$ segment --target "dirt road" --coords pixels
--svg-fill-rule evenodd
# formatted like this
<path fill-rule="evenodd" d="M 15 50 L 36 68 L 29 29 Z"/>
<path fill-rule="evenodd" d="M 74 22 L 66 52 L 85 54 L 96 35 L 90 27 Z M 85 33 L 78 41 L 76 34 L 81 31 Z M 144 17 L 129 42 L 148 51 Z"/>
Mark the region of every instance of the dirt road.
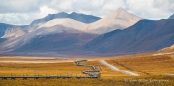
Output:
<path fill-rule="evenodd" d="M 108 67 L 112 70 L 124 73 L 124 74 L 128 74 L 134 76 L 139 76 L 139 75 L 133 72 L 126 70 L 121 70 L 114 66 L 108 63 L 104 60 L 99 60 L 100 63 Z"/>

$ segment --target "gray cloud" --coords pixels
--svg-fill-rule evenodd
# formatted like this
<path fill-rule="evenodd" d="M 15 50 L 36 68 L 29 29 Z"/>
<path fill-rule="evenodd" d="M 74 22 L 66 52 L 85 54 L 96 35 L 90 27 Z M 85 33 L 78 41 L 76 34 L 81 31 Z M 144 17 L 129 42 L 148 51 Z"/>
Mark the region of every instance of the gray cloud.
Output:
<path fill-rule="evenodd" d="M 45 15 L 61 12 L 65 12 L 69 13 L 74 12 L 89 14 L 102 17 L 113 11 L 120 7 L 121 7 L 134 14 L 141 17 L 149 19 L 156 19 L 167 18 L 174 13 L 174 0 L 0 0 L 0 22 L 8 23 L 13 24 L 28 24 L 30 23 L 35 19 L 41 18 L 47 16 Z"/>
<path fill-rule="evenodd" d="M 31 12 L 35 12 L 39 10 L 39 4 L 38 3 L 40 2 L 33 0 L 1 0 L 0 3 L 0 13 L 22 13 Z"/>
<path fill-rule="evenodd" d="M 174 12 L 174 0 L 154 0 L 153 5 L 155 8 L 158 8 L 164 11 L 169 12 Z"/>
<path fill-rule="evenodd" d="M 126 0 L 126 6 L 130 12 L 131 12 L 137 15 L 145 18 L 156 19 L 167 18 L 174 13 L 174 11 L 172 11 L 174 8 L 174 4 L 173 6 L 174 1 L 172 0 Z"/>

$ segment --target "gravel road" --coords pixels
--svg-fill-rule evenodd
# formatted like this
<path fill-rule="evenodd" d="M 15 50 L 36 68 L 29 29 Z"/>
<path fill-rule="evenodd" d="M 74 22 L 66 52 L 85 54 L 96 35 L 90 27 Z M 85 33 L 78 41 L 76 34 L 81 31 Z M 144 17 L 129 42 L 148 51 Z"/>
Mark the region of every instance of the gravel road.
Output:
<path fill-rule="evenodd" d="M 104 60 L 99 60 L 100 63 L 108 67 L 112 70 L 124 73 L 124 74 L 128 74 L 134 76 L 139 76 L 139 75 L 133 72 L 126 70 L 121 70 L 114 66 L 108 63 Z"/>

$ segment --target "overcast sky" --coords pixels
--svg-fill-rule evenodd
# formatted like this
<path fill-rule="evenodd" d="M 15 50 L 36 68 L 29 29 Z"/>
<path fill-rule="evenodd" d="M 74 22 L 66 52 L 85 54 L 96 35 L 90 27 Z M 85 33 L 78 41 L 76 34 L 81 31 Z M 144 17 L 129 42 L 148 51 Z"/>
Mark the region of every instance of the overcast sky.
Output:
<path fill-rule="evenodd" d="M 20 25 L 21 24 L 30 24 L 33 20 L 45 17 L 46 16 L 49 14 L 54 14 L 60 12 L 65 12 L 69 13 L 74 12 L 88 14 L 97 16 L 102 17 L 115 10 L 120 7 L 121 7 L 128 11 L 129 12 L 134 14 L 140 17 L 148 19 L 156 19 L 154 20 L 161 19 L 165 19 L 169 17 L 170 15 L 174 14 L 174 0 L 0 0 L 0 21 L 1 23 L 16 24 Z"/>

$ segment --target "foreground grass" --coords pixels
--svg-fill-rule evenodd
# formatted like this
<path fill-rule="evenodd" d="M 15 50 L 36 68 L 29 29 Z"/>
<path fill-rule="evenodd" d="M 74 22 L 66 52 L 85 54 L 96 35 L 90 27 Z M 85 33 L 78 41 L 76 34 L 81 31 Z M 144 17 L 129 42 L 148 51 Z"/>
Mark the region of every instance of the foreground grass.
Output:
<path fill-rule="evenodd" d="M 86 67 L 82 67 L 76 66 L 74 62 L 67 62 L 63 63 L 26 63 L 28 64 L 22 63 L 0 63 L 0 75 L 21 75 L 25 74 L 29 75 L 33 75 L 37 74 L 42 75 L 48 74 L 53 75 L 62 74 L 62 75 L 66 74 L 64 75 L 69 74 L 81 74 L 81 71 L 86 70 L 90 70 L 90 68 Z"/>
<path fill-rule="evenodd" d="M 133 56 L 118 58 L 114 58 L 106 61 L 109 63 L 119 68 L 119 69 L 126 70 L 130 70 L 139 74 L 142 76 L 142 75 L 146 76 L 147 75 L 158 75 L 168 73 L 174 74 L 174 58 L 171 57 L 174 55 L 163 55 L 159 56 L 147 55 L 136 55 L 138 56 Z"/>
<path fill-rule="evenodd" d="M 12 79 L 4 80 L 0 80 L 0 86 L 97 86 L 95 85 L 100 86 L 173 86 L 174 82 L 174 78 L 170 77 L 160 76 L 142 77 L 127 77 L 123 76 L 125 77 L 115 77 L 106 78 L 106 77 L 95 79 L 86 79 L 88 78 L 82 79 L 73 78 L 67 79 L 30 79 L 24 80 L 20 79 L 10 80 Z"/>

